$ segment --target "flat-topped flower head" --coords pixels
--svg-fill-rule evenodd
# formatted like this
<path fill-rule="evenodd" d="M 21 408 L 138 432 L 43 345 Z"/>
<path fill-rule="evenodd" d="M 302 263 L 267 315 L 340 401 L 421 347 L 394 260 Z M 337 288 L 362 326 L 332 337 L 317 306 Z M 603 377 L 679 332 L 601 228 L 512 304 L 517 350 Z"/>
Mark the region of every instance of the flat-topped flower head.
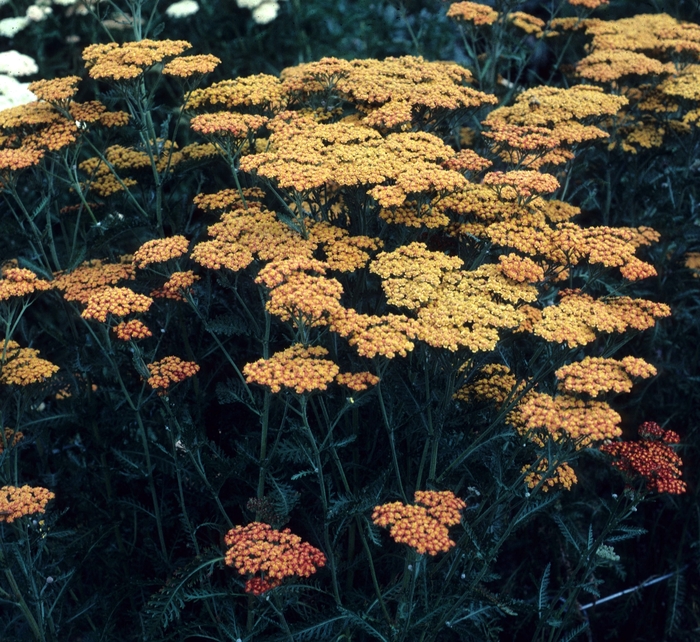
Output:
<path fill-rule="evenodd" d="M 55 494 L 47 489 L 40 487 L 32 487 L 25 485 L 20 487 L 12 486 L 3 486 L 0 490 L 0 522 L 11 523 L 20 518 L 29 515 L 45 512 L 48 502 L 54 498 Z"/>
<path fill-rule="evenodd" d="M 143 339 L 153 336 L 152 332 L 150 330 L 144 323 L 137 319 L 133 319 L 128 321 L 124 321 L 116 325 L 112 329 L 118 339 L 124 341 Z"/>
<path fill-rule="evenodd" d="M 564 366 L 558 369 L 555 374 L 559 380 L 559 388 L 566 392 L 586 393 L 593 397 L 597 397 L 603 393 L 612 391 L 619 393 L 631 391 L 633 384 L 632 377 L 647 378 L 656 374 L 656 368 L 642 359 L 629 356 L 620 360 L 598 357 L 586 357 L 581 361 Z"/>
<path fill-rule="evenodd" d="M 0 384 L 23 386 L 44 382 L 58 372 L 59 367 L 48 361 L 39 357 L 39 351 L 32 348 L 21 348 L 14 340 L 0 342 L 0 356 L 3 360 L 0 364 Z"/>
<path fill-rule="evenodd" d="M 77 76 L 69 76 L 50 80 L 41 80 L 30 83 L 29 90 L 35 94 L 37 98 L 46 102 L 63 106 L 67 104 L 76 94 L 78 90 L 77 86 L 81 79 Z"/>
<path fill-rule="evenodd" d="M 180 78 L 197 78 L 212 72 L 221 62 L 219 58 L 210 54 L 203 55 L 183 56 L 174 59 L 165 65 L 162 70 L 163 74 Z"/>
<path fill-rule="evenodd" d="M 153 298 L 162 298 L 180 301 L 186 301 L 184 293 L 191 293 L 191 289 L 194 282 L 201 279 L 189 269 L 188 271 L 174 272 L 161 288 L 152 291 L 149 295 Z"/>
<path fill-rule="evenodd" d="M 147 312 L 153 302 L 152 298 L 135 292 L 128 288 L 107 286 L 99 289 L 89 296 L 86 309 L 81 314 L 82 318 L 105 322 L 108 315 L 121 317 L 133 313 Z"/>
<path fill-rule="evenodd" d="M 417 491 L 414 498 L 416 505 L 407 505 L 400 502 L 394 502 L 374 507 L 372 521 L 378 526 L 390 529 L 390 535 L 395 542 L 409 545 L 422 555 L 427 554 L 434 556 L 441 552 L 448 552 L 456 543 L 449 538 L 448 527 L 459 523 L 461 517 L 460 512 L 467 504 L 449 491 Z"/>
<path fill-rule="evenodd" d="M 52 286 L 51 283 L 38 278 L 36 274 L 27 269 L 11 267 L 3 270 L 0 279 L 0 302 L 15 297 L 21 297 L 39 291 L 49 290 Z"/>
<path fill-rule="evenodd" d="M 175 356 L 167 356 L 160 360 L 146 365 L 151 376 L 147 380 L 148 385 L 162 392 L 166 390 L 171 386 L 193 376 L 199 371 L 200 367 L 197 363 L 183 360 Z"/>
<path fill-rule="evenodd" d="M 133 255 L 122 255 L 118 263 L 107 263 L 102 260 L 96 259 L 90 260 L 83 263 L 71 272 L 59 272 L 54 274 L 53 287 L 63 292 L 63 297 L 67 300 L 87 304 L 90 296 L 103 287 L 115 285 L 121 281 L 135 279 L 135 269 L 132 262 Z"/>
<path fill-rule="evenodd" d="M 446 16 L 460 22 L 468 22 L 478 26 L 487 26 L 492 24 L 497 20 L 499 15 L 497 11 L 486 5 L 467 1 L 453 2 L 449 7 Z"/>
<path fill-rule="evenodd" d="M 687 484 L 680 479 L 682 461 L 670 445 L 679 443 L 680 439 L 676 432 L 663 430 L 656 422 L 646 422 L 641 425 L 639 430 L 640 440 L 636 441 L 610 442 L 601 446 L 600 450 L 614 457 L 613 465 L 624 473 L 627 478 L 641 477 L 648 489 L 659 493 L 680 494 L 687 492 Z"/>
<path fill-rule="evenodd" d="M 288 528 L 280 531 L 263 522 L 253 522 L 245 526 L 236 526 L 227 533 L 224 539 L 227 548 L 224 562 L 229 566 L 234 566 L 241 575 L 255 575 L 246 582 L 246 592 L 259 595 L 281 584 L 286 577 L 309 577 L 326 564 L 326 557 L 320 550 L 305 542 Z"/>
<path fill-rule="evenodd" d="M 185 41 L 165 40 L 158 41 L 147 39 L 121 44 L 114 43 L 91 45 L 83 49 L 83 58 L 91 78 L 102 80 L 120 81 L 138 78 L 145 70 L 156 64 L 175 57 L 191 47 L 191 44 Z"/>
<path fill-rule="evenodd" d="M 174 258 L 178 258 L 184 255 L 188 251 L 189 242 L 184 236 L 176 235 L 177 236 L 150 240 L 145 243 L 134 253 L 133 260 L 134 265 L 138 268 L 142 268 L 155 263 L 162 263 Z"/>
<path fill-rule="evenodd" d="M 326 390 L 328 386 L 340 372 L 340 368 L 331 360 L 324 358 L 329 352 L 324 348 L 319 346 L 306 347 L 300 344 L 295 344 L 290 347 L 274 354 L 268 359 L 263 359 L 244 365 L 243 372 L 247 382 L 269 387 L 273 393 L 278 393 L 284 388 L 292 390 L 297 394 L 303 394 L 309 392 Z"/>

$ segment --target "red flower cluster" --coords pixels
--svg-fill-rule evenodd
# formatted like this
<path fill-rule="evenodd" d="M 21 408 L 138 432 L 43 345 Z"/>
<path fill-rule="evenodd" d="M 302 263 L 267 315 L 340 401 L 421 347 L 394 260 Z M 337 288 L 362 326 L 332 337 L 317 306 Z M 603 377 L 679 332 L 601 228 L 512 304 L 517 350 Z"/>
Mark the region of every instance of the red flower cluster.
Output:
<path fill-rule="evenodd" d="M 227 565 L 236 567 L 241 575 L 261 573 L 246 582 L 246 592 L 259 595 L 280 585 L 285 577 L 293 576 L 308 577 L 325 565 L 326 557 L 321 551 L 303 541 L 287 528 L 281 531 L 273 529 L 270 525 L 260 522 L 253 522 L 245 526 L 236 526 L 225 535 L 225 543 L 229 547 L 224 558 Z"/>
<path fill-rule="evenodd" d="M 601 446 L 601 451 L 618 458 L 613 465 L 629 475 L 638 475 L 644 478 L 649 489 L 660 493 L 681 494 L 687 491 L 687 484 L 680 480 L 682 461 L 669 444 L 679 443 L 680 439 L 678 434 L 670 430 L 664 430 L 656 422 L 644 422 L 639 429 L 640 441 L 614 442 Z"/>

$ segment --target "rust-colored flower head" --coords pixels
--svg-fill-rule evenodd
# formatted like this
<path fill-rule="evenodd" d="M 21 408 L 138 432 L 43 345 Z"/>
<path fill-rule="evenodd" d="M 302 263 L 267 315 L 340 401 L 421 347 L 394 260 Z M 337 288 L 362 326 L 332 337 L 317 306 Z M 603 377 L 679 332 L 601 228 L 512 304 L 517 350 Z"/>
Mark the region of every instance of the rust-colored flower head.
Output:
<path fill-rule="evenodd" d="M 628 478 L 641 477 L 645 482 L 647 488 L 660 493 L 679 494 L 686 492 L 688 486 L 680 478 L 682 461 L 670 445 L 681 442 L 678 434 L 670 430 L 664 430 L 654 422 L 644 422 L 639 429 L 640 440 L 636 441 L 610 442 L 600 447 L 601 451 L 615 457 L 613 465 L 624 473 Z"/>
<path fill-rule="evenodd" d="M 197 363 L 193 362 L 185 361 L 175 356 L 167 356 L 160 360 L 147 365 L 148 370 L 151 375 L 146 382 L 153 388 L 162 392 L 168 389 L 172 385 L 180 382 L 194 375 L 199 371 L 200 367 Z"/>
<path fill-rule="evenodd" d="M 355 391 L 363 391 L 379 383 L 380 378 L 377 376 L 369 372 L 359 372 L 357 373 L 341 373 L 336 376 L 335 379 L 337 383 Z"/>
<path fill-rule="evenodd" d="M 246 592 L 259 595 L 281 584 L 286 577 L 309 577 L 326 564 L 326 557 L 320 550 L 305 542 L 287 528 L 281 531 L 274 529 L 268 524 L 260 522 L 253 522 L 245 526 L 236 526 L 225 535 L 225 542 L 228 547 L 225 557 L 225 563 L 236 568 L 241 575 L 256 575 L 246 581 Z"/>
<path fill-rule="evenodd" d="M 20 487 L 12 486 L 3 486 L 0 490 L 0 522 L 4 522 L 11 523 L 24 516 L 45 512 L 47 503 L 55 497 L 54 493 L 42 487 L 32 487 L 25 485 Z"/>
<path fill-rule="evenodd" d="M 459 523 L 461 518 L 460 511 L 466 507 L 466 503 L 457 497 L 450 491 L 416 491 L 414 498 L 416 505 L 407 505 L 400 502 L 393 502 L 375 507 L 372 516 L 373 522 L 380 527 L 389 528 L 391 537 L 398 543 L 403 543 L 412 547 L 420 554 L 436 555 L 440 552 L 448 552 L 456 543 L 449 538 L 448 527 Z"/>
<path fill-rule="evenodd" d="M 0 455 L 5 451 L 5 444 L 8 448 L 12 448 L 22 441 L 24 435 L 21 431 L 17 431 L 7 427 L 4 430 L 4 437 L 0 441 Z"/>
<path fill-rule="evenodd" d="M 161 288 L 152 291 L 149 295 L 153 298 L 162 298 L 180 301 L 187 301 L 183 293 L 189 293 L 195 281 L 200 280 L 199 276 L 194 274 L 190 269 L 189 271 L 174 272 Z"/>

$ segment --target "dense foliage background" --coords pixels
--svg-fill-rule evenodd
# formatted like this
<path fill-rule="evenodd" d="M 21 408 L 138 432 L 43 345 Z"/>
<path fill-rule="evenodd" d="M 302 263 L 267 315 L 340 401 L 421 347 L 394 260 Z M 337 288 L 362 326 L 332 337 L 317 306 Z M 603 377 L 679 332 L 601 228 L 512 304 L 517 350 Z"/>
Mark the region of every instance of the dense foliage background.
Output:
<path fill-rule="evenodd" d="M 450 2 L 282 1 L 270 22 L 255 21 L 255 3 L 214 0 L 178 19 L 165 3 L 4 3 L 0 8 L 1 46 L 34 59 L 0 58 L 7 111 L 0 112 L 2 181 L 0 320 L 5 329 L 0 413 L 5 433 L 0 463 L 2 487 L 44 487 L 56 495 L 46 508 L 9 521 L 14 506 L 0 512 L 0 627 L 2 640 L 695 640 L 700 632 L 700 510 L 698 499 L 700 258 L 697 111 L 700 100 L 698 2 L 613 1 L 594 10 L 557 1 L 479 3 L 502 16 L 480 27 L 447 16 Z M 600 398 L 620 415 L 621 436 L 586 441 L 585 431 L 611 415 L 583 416 L 584 437 L 518 416 L 530 393 L 561 398 L 562 367 L 590 357 L 619 358 L 644 358 L 658 373 Z M 326 563 L 255 596 L 226 553 L 233 528 L 254 522 L 289 529 L 321 552 Z M 376 507 L 398 502 L 407 510 L 419 490 L 452 492 L 466 504 L 448 530 L 454 546 L 433 556 L 396 540 L 372 518 Z M 672 315 L 652 314 L 645 329 L 635 326 L 635 311 L 617 334 L 593 327 L 594 340 L 574 340 L 568 331 L 587 313 L 584 303 L 560 323 L 568 342 L 522 310 L 554 307 L 571 287 L 602 301 L 623 296 L 669 305 Z M 689 22 L 683 45 L 640 49 L 659 65 L 610 59 L 590 74 L 584 64 L 597 26 L 646 13 Z M 623 476 L 599 445 L 639 439 L 643 421 L 679 434 L 685 493 L 660 493 L 640 475 Z M 183 52 L 156 48 L 153 61 L 136 58 L 137 76 L 117 78 L 114 66 L 94 73 L 110 50 L 83 51 L 91 44 L 145 40 L 191 42 L 187 55 L 211 54 L 221 60 L 210 73 L 170 74 L 162 66 Z M 526 128 L 526 114 L 551 109 L 556 119 L 605 130 L 602 137 L 520 147 L 531 131 L 503 129 L 506 141 L 494 141 L 500 107 L 506 124 Z M 445 346 L 431 332 L 445 317 L 420 312 L 469 277 L 476 292 L 459 346 Z M 142 311 L 134 298 L 117 301 L 148 327 L 149 336 L 120 340 L 113 329 L 125 314 L 84 313 L 103 286 L 125 287 L 155 300 Z M 562 259 L 558 224 L 572 222 L 572 230 L 650 227 L 660 235 L 650 243 L 602 232 L 602 250 L 625 260 L 600 260 L 576 246 Z M 564 118 L 542 88 L 568 90 L 583 83 L 602 88 L 601 110 Z M 522 169 L 557 178 L 557 188 L 516 184 L 514 193 L 489 173 Z M 488 269 L 513 252 L 538 264 L 542 274 L 518 280 Z M 12 106 L 24 82 L 71 77 L 64 85 L 32 86 L 47 111 Z M 295 372 L 291 344 L 324 349 L 310 370 Z M 620 277 L 633 252 L 657 273 L 641 279 Z M 409 119 L 385 107 L 392 97 L 370 98 L 388 86 L 409 105 Z M 502 243 L 485 227 L 495 221 L 526 220 Z M 536 251 L 526 237 L 527 228 L 547 236 L 554 249 Z M 472 72 L 471 84 L 444 69 L 433 61 L 451 61 Z M 336 379 L 333 363 L 342 372 L 363 373 L 355 391 Z M 403 63 L 350 65 L 349 61 L 420 55 Z M 177 355 L 160 386 L 152 364 Z M 551 37 L 550 19 L 583 18 Z M 201 91 L 220 82 L 256 74 L 251 83 Z M 250 365 L 283 354 L 276 372 Z M 458 94 L 474 101 L 447 108 L 439 101 Z M 34 284 L 15 269 L 30 269 L 47 286 Z M 381 167 L 364 165 L 372 154 L 392 160 Z M 552 149 L 572 155 L 563 163 L 545 157 Z M 564 465 L 570 464 L 578 481 L 567 489 Z M 175 245 L 147 246 L 149 241 L 176 237 Z M 520 26 L 504 17 L 527 12 Z M 546 220 L 546 200 L 560 208 Z M 529 105 L 517 122 L 516 105 Z M 320 178 L 313 167 L 334 169 Z"/>

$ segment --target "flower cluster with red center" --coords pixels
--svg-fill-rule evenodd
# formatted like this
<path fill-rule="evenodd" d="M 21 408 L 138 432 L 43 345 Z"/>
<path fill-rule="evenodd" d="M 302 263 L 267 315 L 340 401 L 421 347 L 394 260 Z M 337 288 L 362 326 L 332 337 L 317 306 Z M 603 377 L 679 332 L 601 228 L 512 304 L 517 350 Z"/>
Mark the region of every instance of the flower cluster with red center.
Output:
<path fill-rule="evenodd" d="M 285 577 L 295 576 L 308 577 L 326 564 L 326 556 L 319 550 L 305 542 L 287 528 L 281 531 L 273 529 L 270 525 L 260 522 L 253 522 L 245 526 L 236 526 L 225 535 L 225 542 L 228 547 L 225 557 L 225 563 L 230 566 L 235 566 L 240 574 L 261 574 L 247 580 L 245 590 L 255 595 L 259 595 L 280 585 Z"/>
<path fill-rule="evenodd" d="M 647 488 L 660 493 L 681 494 L 687 491 L 687 484 L 680 480 L 682 461 L 669 444 L 679 443 L 680 437 L 676 432 L 662 429 L 656 422 L 644 422 L 639 429 L 640 441 L 614 442 L 601 446 L 600 450 L 617 458 L 612 464 L 629 476 L 639 475 L 645 480 Z"/>
<path fill-rule="evenodd" d="M 395 542 L 408 544 L 421 555 L 427 553 L 434 556 L 439 552 L 448 552 L 451 547 L 455 546 L 455 542 L 449 538 L 448 527 L 458 524 L 461 518 L 460 511 L 466 507 L 466 503 L 449 491 L 417 491 L 413 497 L 417 505 L 407 505 L 400 502 L 393 502 L 375 507 L 372 517 L 374 524 L 383 527 L 390 527 L 390 535 Z"/>

